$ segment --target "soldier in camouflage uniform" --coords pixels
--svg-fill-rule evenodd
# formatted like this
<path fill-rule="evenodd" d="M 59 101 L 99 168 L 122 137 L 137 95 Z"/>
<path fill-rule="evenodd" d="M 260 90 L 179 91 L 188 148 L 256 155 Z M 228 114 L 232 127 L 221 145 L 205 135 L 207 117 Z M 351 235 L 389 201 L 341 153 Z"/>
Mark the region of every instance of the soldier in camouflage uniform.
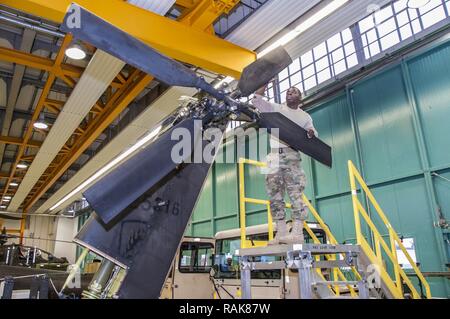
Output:
<path fill-rule="evenodd" d="M 301 157 L 300 153 L 279 141 L 272 135 L 271 140 L 272 152 L 267 156 L 268 170 L 266 177 L 266 187 L 271 203 L 271 213 L 277 227 L 277 233 L 274 239 L 269 244 L 274 245 L 278 244 L 299 243 L 304 243 L 303 224 L 306 219 L 308 214 L 302 197 L 306 186 L 306 177 L 304 171 L 301 167 Z M 301 92 L 295 87 L 288 89 L 286 97 L 286 104 L 277 104 L 268 102 L 263 99 L 263 95 L 265 91 L 265 87 L 257 91 L 253 100 L 253 105 L 262 112 L 280 112 L 300 126 L 308 131 L 308 136 L 311 138 L 318 135 L 315 129 L 311 117 L 301 107 Z M 286 222 L 285 203 L 284 199 L 287 192 L 292 206 L 292 215 L 293 225 L 291 233 L 288 232 Z"/>

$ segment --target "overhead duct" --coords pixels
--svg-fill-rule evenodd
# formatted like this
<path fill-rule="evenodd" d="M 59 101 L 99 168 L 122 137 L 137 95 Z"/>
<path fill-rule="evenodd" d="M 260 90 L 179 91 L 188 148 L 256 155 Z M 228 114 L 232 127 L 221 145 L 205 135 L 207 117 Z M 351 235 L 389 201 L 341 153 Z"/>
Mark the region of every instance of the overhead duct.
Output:
<path fill-rule="evenodd" d="M 53 30 L 37 25 L 32 24 L 21 20 L 17 18 L 7 16 L 2 12 L 0 12 L 0 21 L 4 21 L 24 28 L 38 32 L 48 35 L 52 35 L 51 36 L 63 38 L 65 36 L 63 33 Z"/>
<path fill-rule="evenodd" d="M 122 61 L 102 51 L 97 51 L 75 87 L 72 93 L 61 111 L 33 161 L 13 198 L 8 209 L 15 212 L 20 206 L 30 191 L 54 159 L 61 149 L 95 104 L 106 90 L 110 84 L 125 65 Z"/>

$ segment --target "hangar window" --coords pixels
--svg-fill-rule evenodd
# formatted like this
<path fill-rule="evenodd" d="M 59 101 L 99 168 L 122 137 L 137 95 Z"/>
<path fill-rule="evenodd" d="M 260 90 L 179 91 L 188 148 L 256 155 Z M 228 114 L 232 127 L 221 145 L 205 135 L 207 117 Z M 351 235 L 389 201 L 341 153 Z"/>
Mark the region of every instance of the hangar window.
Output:
<path fill-rule="evenodd" d="M 313 89 L 324 83 L 336 78 L 356 66 L 375 60 L 388 50 L 395 50 L 407 40 L 414 40 L 419 36 L 424 36 L 423 31 L 431 32 L 442 26 L 450 20 L 450 0 L 431 0 L 425 5 L 417 9 L 408 8 L 408 0 L 398 0 L 390 3 L 380 9 L 376 9 L 366 17 L 355 24 L 331 37 L 305 53 L 297 59 L 287 68 L 278 74 L 277 83 L 275 90 L 275 101 L 284 103 L 286 98 L 286 92 L 289 87 L 295 86 L 303 92 Z"/>
<path fill-rule="evenodd" d="M 450 0 L 431 0 L 425 5 L 418 9 L 412 9 L 408 7 L 408 0 L 398 0 L 381 9 L 376 11 L 358 23 L 365 59 L 368 60 L 388 49 L 393 47 L 401 42 L 414 37 L 417 34 L 435 25 L 449 17 Z"/>
<path fill-rule="evenodd" d="M 281 103 L 284 103 L 287 89 L 294 86 L 304 92 L 334 77 L 358 64 L 355 46 L 350 28 L 348 28 L 331 37 L 311 50 L 305 53 L 299 58 L 294 60 L 292 64 L 278 75 L 278 83 Z"/>

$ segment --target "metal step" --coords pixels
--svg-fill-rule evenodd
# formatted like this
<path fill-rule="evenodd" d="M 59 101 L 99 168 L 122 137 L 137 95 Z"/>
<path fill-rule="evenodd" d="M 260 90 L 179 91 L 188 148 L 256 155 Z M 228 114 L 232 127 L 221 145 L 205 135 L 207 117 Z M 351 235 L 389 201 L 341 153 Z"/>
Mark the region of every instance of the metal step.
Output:
<path fill-rule="evenodd" d="M 358 254 L 360 251 L 360 247 L 357 245 L 338 245 L 316 244 L 291 244 L 287 245 L 278 245 L 263 247 L 246 248 L 242 249 L 236 250 L 236 256 L 276 256 L 285 255 L 289 252 L 308 252 L 314 255 L 334 254 L 341 253 L 354 253 Z"/>
<path fill-rule="evenodd" d="M 359 299 L 358 297 L 344 296 L 329 296 L 331 297 L 326 297 L 320 299 Z M 378 298 L 371 297 L 368 299 L 374 299 L 374 300 Z"/>
<path fill-rule="evenodd" d="M 319 282 L 315 282 L 314 285 L 324 285 L 341 286 L 353 285 L 357 286 L 359 282 L 355 281 L 317 281 Z"/>
<path fill-rule="evenodd" d="M 359 298 L 348 296 L 331 296 L 329 297 L 324 297 L 320 299 L 359 299 Z"/>

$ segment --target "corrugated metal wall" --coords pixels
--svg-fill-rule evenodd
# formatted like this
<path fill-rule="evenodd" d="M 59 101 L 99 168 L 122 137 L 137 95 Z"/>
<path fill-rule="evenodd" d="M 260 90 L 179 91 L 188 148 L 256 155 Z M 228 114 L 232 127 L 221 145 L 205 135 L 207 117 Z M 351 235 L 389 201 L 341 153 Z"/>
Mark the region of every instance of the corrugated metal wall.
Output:
<path fill-rule="evenodd" d="M 225 38 L 229 41 L 243 47 L 254 50 L 284 29 L 290 24 L 303 15 L 309 10 L 318 4 L 321 1 L 315 0 L 280 0 L 276 1 L 269 1 L 260 8 L 258 9 L 257 13 L 249 18 L 228 36 Z"/>
<path fill-rule="evenodd" d="M 395 65 L 357 83 L 336 97 L 313 108 L 311 114 L 322 139 L 333 146 L 334 166 L 331 170 L 304 157 L 303 164 L 309 178 L 307 193 L 340 242 L 354 242 L 355 236 L 347 168 L 347 162 L 350 158 L 359 168 L 394 227 L 402 237 L 415 239 L 417 258 L 423 271 L 446 271 L 448 243 L 444 242 L 445 231 L 434 225 L 438 218 L 438 208 L 442 211 L 446 219 L 450 219 L 450 182 L 433 176 L 434 172 L 450 179 L 450 42 L 446 42 Z M 212 236 L 218 231 L 238 227 L 238 192 L 236 164 L 215 164 L 195 211 L 188 233 L 197 236 Z M 246 169 L 246 194 L 251 197 L 266 198 L 263 176 L 257 169 Z M 248 223 L 252 225 L 266 222 L 266 211 L 261 207 L 248 205 Z M 450 296 L 450 286 L 445 279 L 430 279 L 433 294 L 437 296 Z M 229 139 L 223 152 L 236 152 L 234 141 Z M 375 223 L 380 226 L 383 235 L 387 233 L 380 220 L 374 218 Z"/>

